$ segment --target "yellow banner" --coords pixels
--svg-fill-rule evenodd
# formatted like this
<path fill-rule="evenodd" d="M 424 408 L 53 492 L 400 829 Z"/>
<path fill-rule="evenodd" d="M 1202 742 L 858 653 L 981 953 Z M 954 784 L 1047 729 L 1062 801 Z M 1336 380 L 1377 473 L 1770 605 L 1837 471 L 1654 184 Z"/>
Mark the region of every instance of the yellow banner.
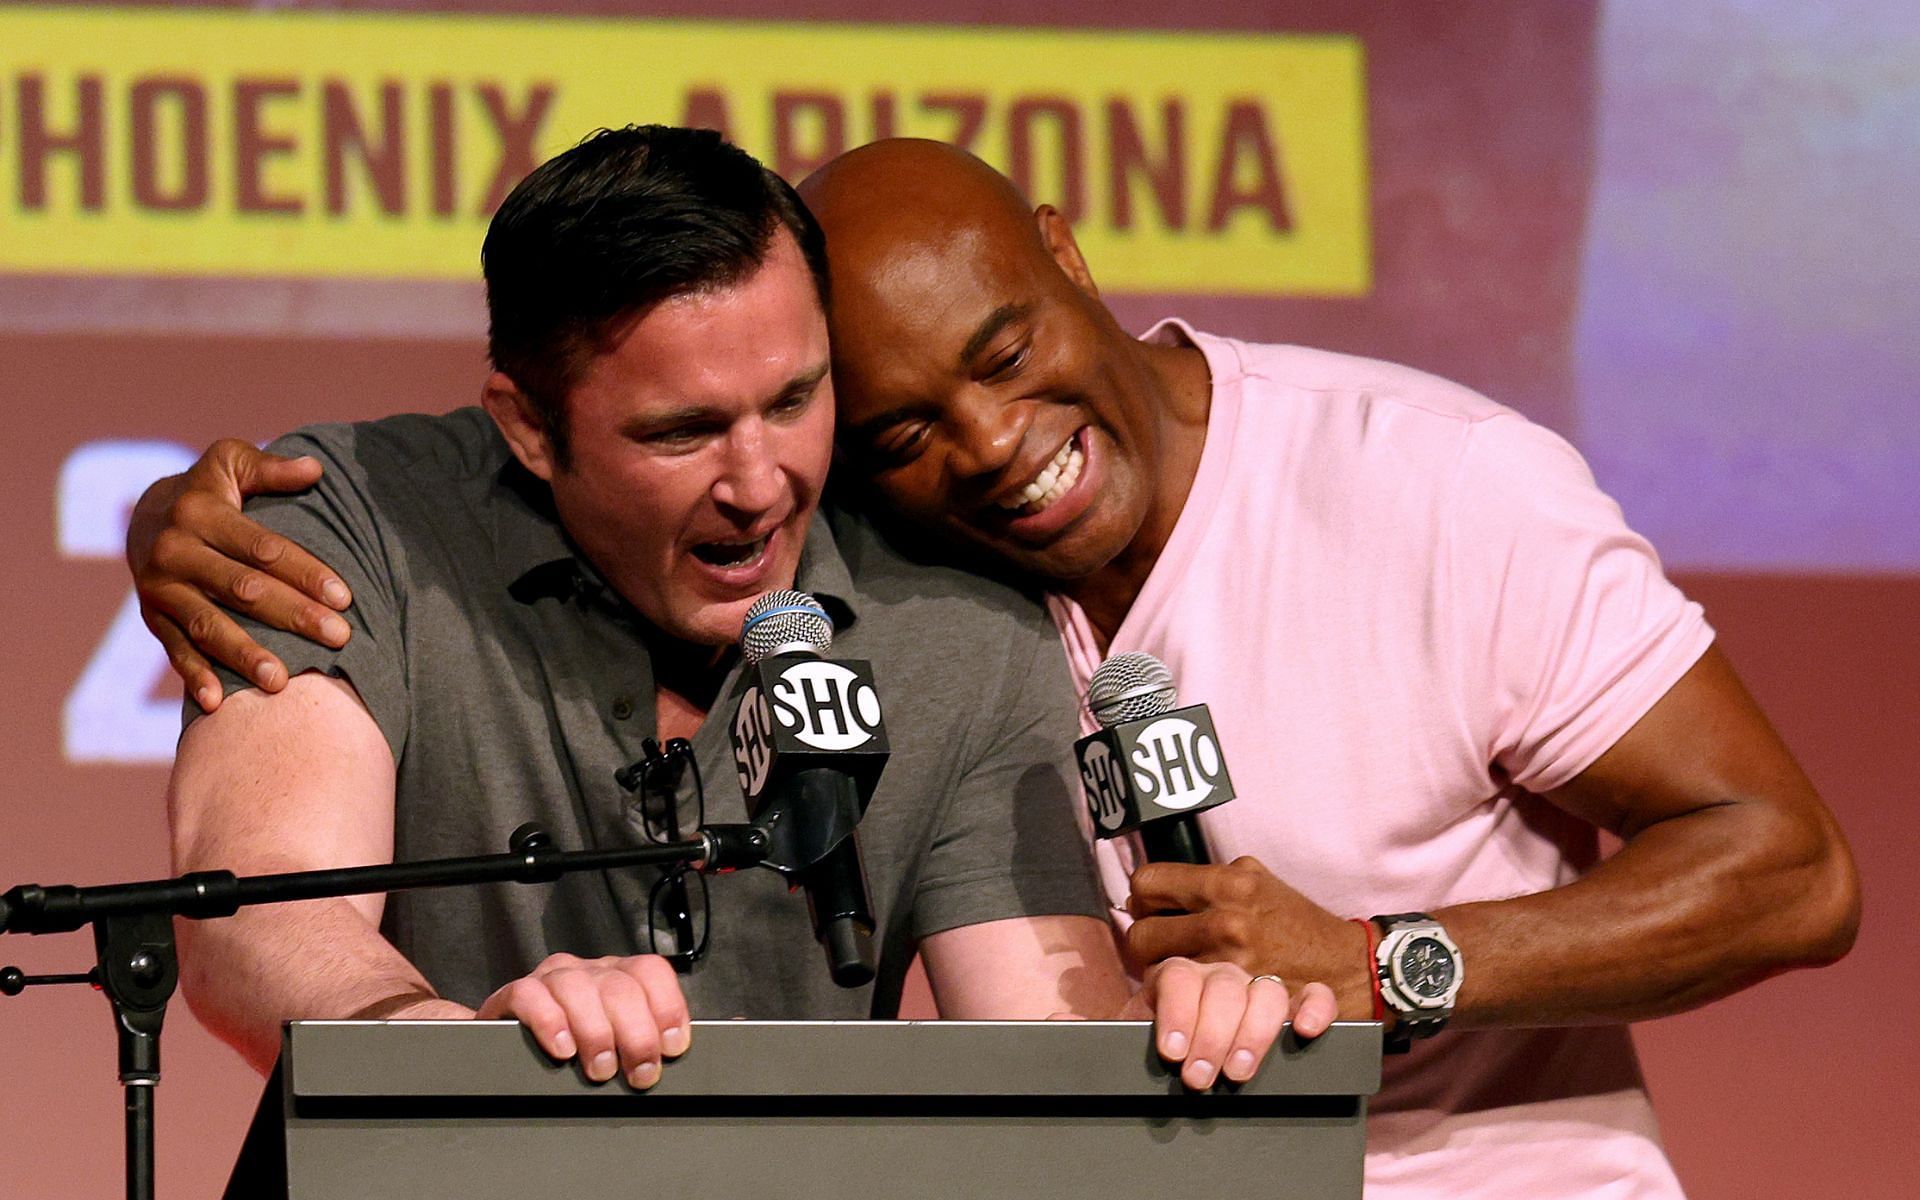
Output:
<path fill-rule="evenodd" d="M 792 179 L 849 146 L 887 135 L 935 137 L 965 146 L 1007 172 L 1035 198 L 1066 210 L 1102 283 L 1113 290 L 1348 296 L 1366 293 L 1371 279 L 1364 57 L 1358 38 L 1335 35 L 1214 35 L 735 22 L 154 10 L 0 9 L 0 272 L 73 274 L 474 279 L 486 217 L 526 170 L 598 127 L 652 121 L 713 126 Z"/>

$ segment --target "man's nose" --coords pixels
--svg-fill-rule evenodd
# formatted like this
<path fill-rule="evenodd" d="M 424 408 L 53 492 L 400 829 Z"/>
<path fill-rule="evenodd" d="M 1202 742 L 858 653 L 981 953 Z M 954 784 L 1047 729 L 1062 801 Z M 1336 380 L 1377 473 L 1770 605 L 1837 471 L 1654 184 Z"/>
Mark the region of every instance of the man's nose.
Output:
<path fill-rule="evenodd" d="M 756 516 L 775 507 L 783 496 L 783 477 L 764 424 L 758 421 L 740 422 L 726 437 L 721 471 L 712 488 L 713 500 L 724 509 L 749 516 Z"/>
<path fill-rule="evenodd" d="M 950 418 L 954 432 L 948 457 L 948 470 L 959 478 L 987 476 L 1001 471 L 1013 460 L 1031 423 L 1033 406 L 1030 402 L 1008 400 L 981 388 L 960 401 Z"/>

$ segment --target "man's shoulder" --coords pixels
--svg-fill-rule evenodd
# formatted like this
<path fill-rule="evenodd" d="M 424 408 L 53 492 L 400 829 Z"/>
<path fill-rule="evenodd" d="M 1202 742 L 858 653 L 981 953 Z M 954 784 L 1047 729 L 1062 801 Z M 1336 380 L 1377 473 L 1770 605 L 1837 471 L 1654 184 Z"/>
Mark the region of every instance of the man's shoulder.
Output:
<path fill-rule="evenodd" d="M 1317 491 L 1325 502 L 1346 503 L 1371 494 L 1374 502 L 1410 506 L 1410 516 L 1432 506 L 1433 488 L 1458 487 L 1464 477 L 1545 458 L 1555 468 L 1573 452 L 1559 436 L 1520 413 L 1465 386 L 1414 367 L 1358 355 L 1294 345 L 1248 343 L 1195 334 L 1213 369 L 1217 396 L 1222 384 L 1231 390 L 1230 422 L 1237 442 L 1263 448 L 1258 455 L 1235 458 L 1250 469 L 1252 481 Z M 1288 454 L 1291 447 L 1290 470 L 1274 472 L 1270 459 Z"/>
<path fill-rule="evenodd" d="M 497 473 L 507 450 L 489 418 L 478 407 L 466 407 L 441 415 L 405 413 L 362 422 L 316 424 L 300 427 L 275 440 L 268 448 L 278 454 L 316 454 L 330 470 L 337 467 L 362 476 L 393 474 L 425 484 Z"/>
<path fill-rule="evenodd" d="M 309 455 L 319 460 L 324 471 L 316 486 L 298 494 L 253 496 L 246 502 L 247 515 L 289 537 L 343 570 L 357 560 L 367 574 L 390 578 L 397 588 L 412 568 L 437 563 L 444 567 L 467 559 L 490 538 L 493 521 L 489 514 L 502 466 L 511 456 L 484 411 L 469 407 L 443 415 L 401 414 L 367 422 L 306 425 L 272 442 L 268 449 L 283 455 Z"/>
<path fill-rule="evenodd" d="M 927 538 L 861 511 L 825 510 L 854 592 L 856 620 L 835 648 L 871 661 L 899 724 L 951 747 L 968 769 L 985 764 L 1052 765 L 1076 735 L 1075 700 L 1061 639 L 1037 590 L 973 568 Z M 1029 729 L 1027 741 L 1003 742 L 1011 728 Z"/>
<path fill-rule="evenodd" d="M 947 654 L 1026 635 L 1053 636 L 1038 589 L 990 570 L 987 565 L 964 561 L 939 543 L 852 507 L 830 503 L 822 508 L 856 591 L 865 603 L 860 618 L 890 634 Z"/>
<path fill-rule="evenodd" d="M 1449 422 L 1473 423 L 1496 416 L 1514 415 L 1513 410 L 1464 385 L 1413 366 L 1360 355 L 1293 344 L 1254 343 L 1200 333 L 1196 337 L 1216 368 L 1220 361 L 1232 362 L 1244 390 L 1251 396 L 1265 390 L 1321 395 L 1343 404 L 1387 406 L 1440 418 Z"/>

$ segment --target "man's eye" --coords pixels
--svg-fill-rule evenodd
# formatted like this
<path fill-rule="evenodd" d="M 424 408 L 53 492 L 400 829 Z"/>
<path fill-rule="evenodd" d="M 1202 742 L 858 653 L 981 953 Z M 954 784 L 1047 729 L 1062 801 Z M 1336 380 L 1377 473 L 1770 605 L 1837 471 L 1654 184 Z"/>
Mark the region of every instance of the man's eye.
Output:
<path fill-rule="evenodd" d="M 703 426 L 689 425 L 648 432 L 640 439 L 644 444 L 661 449 L 685 449 L 699 445 L 712 436 L 713 431 Z"/>
<path fill-rule="evenodd" d="M 875 445 L 873 456 L 877 465 L 883 469 L 901 466 L 913 460 L 924 449 L 930 433 L 930 425 L 924 421 L 897 429 Z"/>
<path fill-rule="evenodd" d="M 814 393 L 810 391 L 791 394 L 780 399 L 772 406 L 772 412 L 776 415 L 783 415 L 788 416 L 797 415 L 808 407 L 813 397 Z"/>
<path fill-rule="evenodd" d="M 988 365 L 984 378 L 991 380 L 1007 378 L 1017 373 L 1026 365 L 1031 353 L 1031 344 L 1022 342 L 992 360 Z"/>

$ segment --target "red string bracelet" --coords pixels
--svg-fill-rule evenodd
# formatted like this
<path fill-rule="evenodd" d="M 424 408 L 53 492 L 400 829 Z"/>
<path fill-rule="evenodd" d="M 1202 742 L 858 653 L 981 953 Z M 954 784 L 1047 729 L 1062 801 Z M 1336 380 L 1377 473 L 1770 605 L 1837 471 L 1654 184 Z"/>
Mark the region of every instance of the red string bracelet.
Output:
<path fill-rule="evenodd" d="M 1366 975 L 1370 985 L 1372 1011 L 1374 1020 L 1382 1022 L 1385 1018 L 1385 1008 L 1376 956 L 1377 944 L 1376 937 L 1377 931 L 1372 921 L 1359 918 L 1352 918 L 1354 923 L 1361 926 L 1366 933 L 1367 951 Z"/>

